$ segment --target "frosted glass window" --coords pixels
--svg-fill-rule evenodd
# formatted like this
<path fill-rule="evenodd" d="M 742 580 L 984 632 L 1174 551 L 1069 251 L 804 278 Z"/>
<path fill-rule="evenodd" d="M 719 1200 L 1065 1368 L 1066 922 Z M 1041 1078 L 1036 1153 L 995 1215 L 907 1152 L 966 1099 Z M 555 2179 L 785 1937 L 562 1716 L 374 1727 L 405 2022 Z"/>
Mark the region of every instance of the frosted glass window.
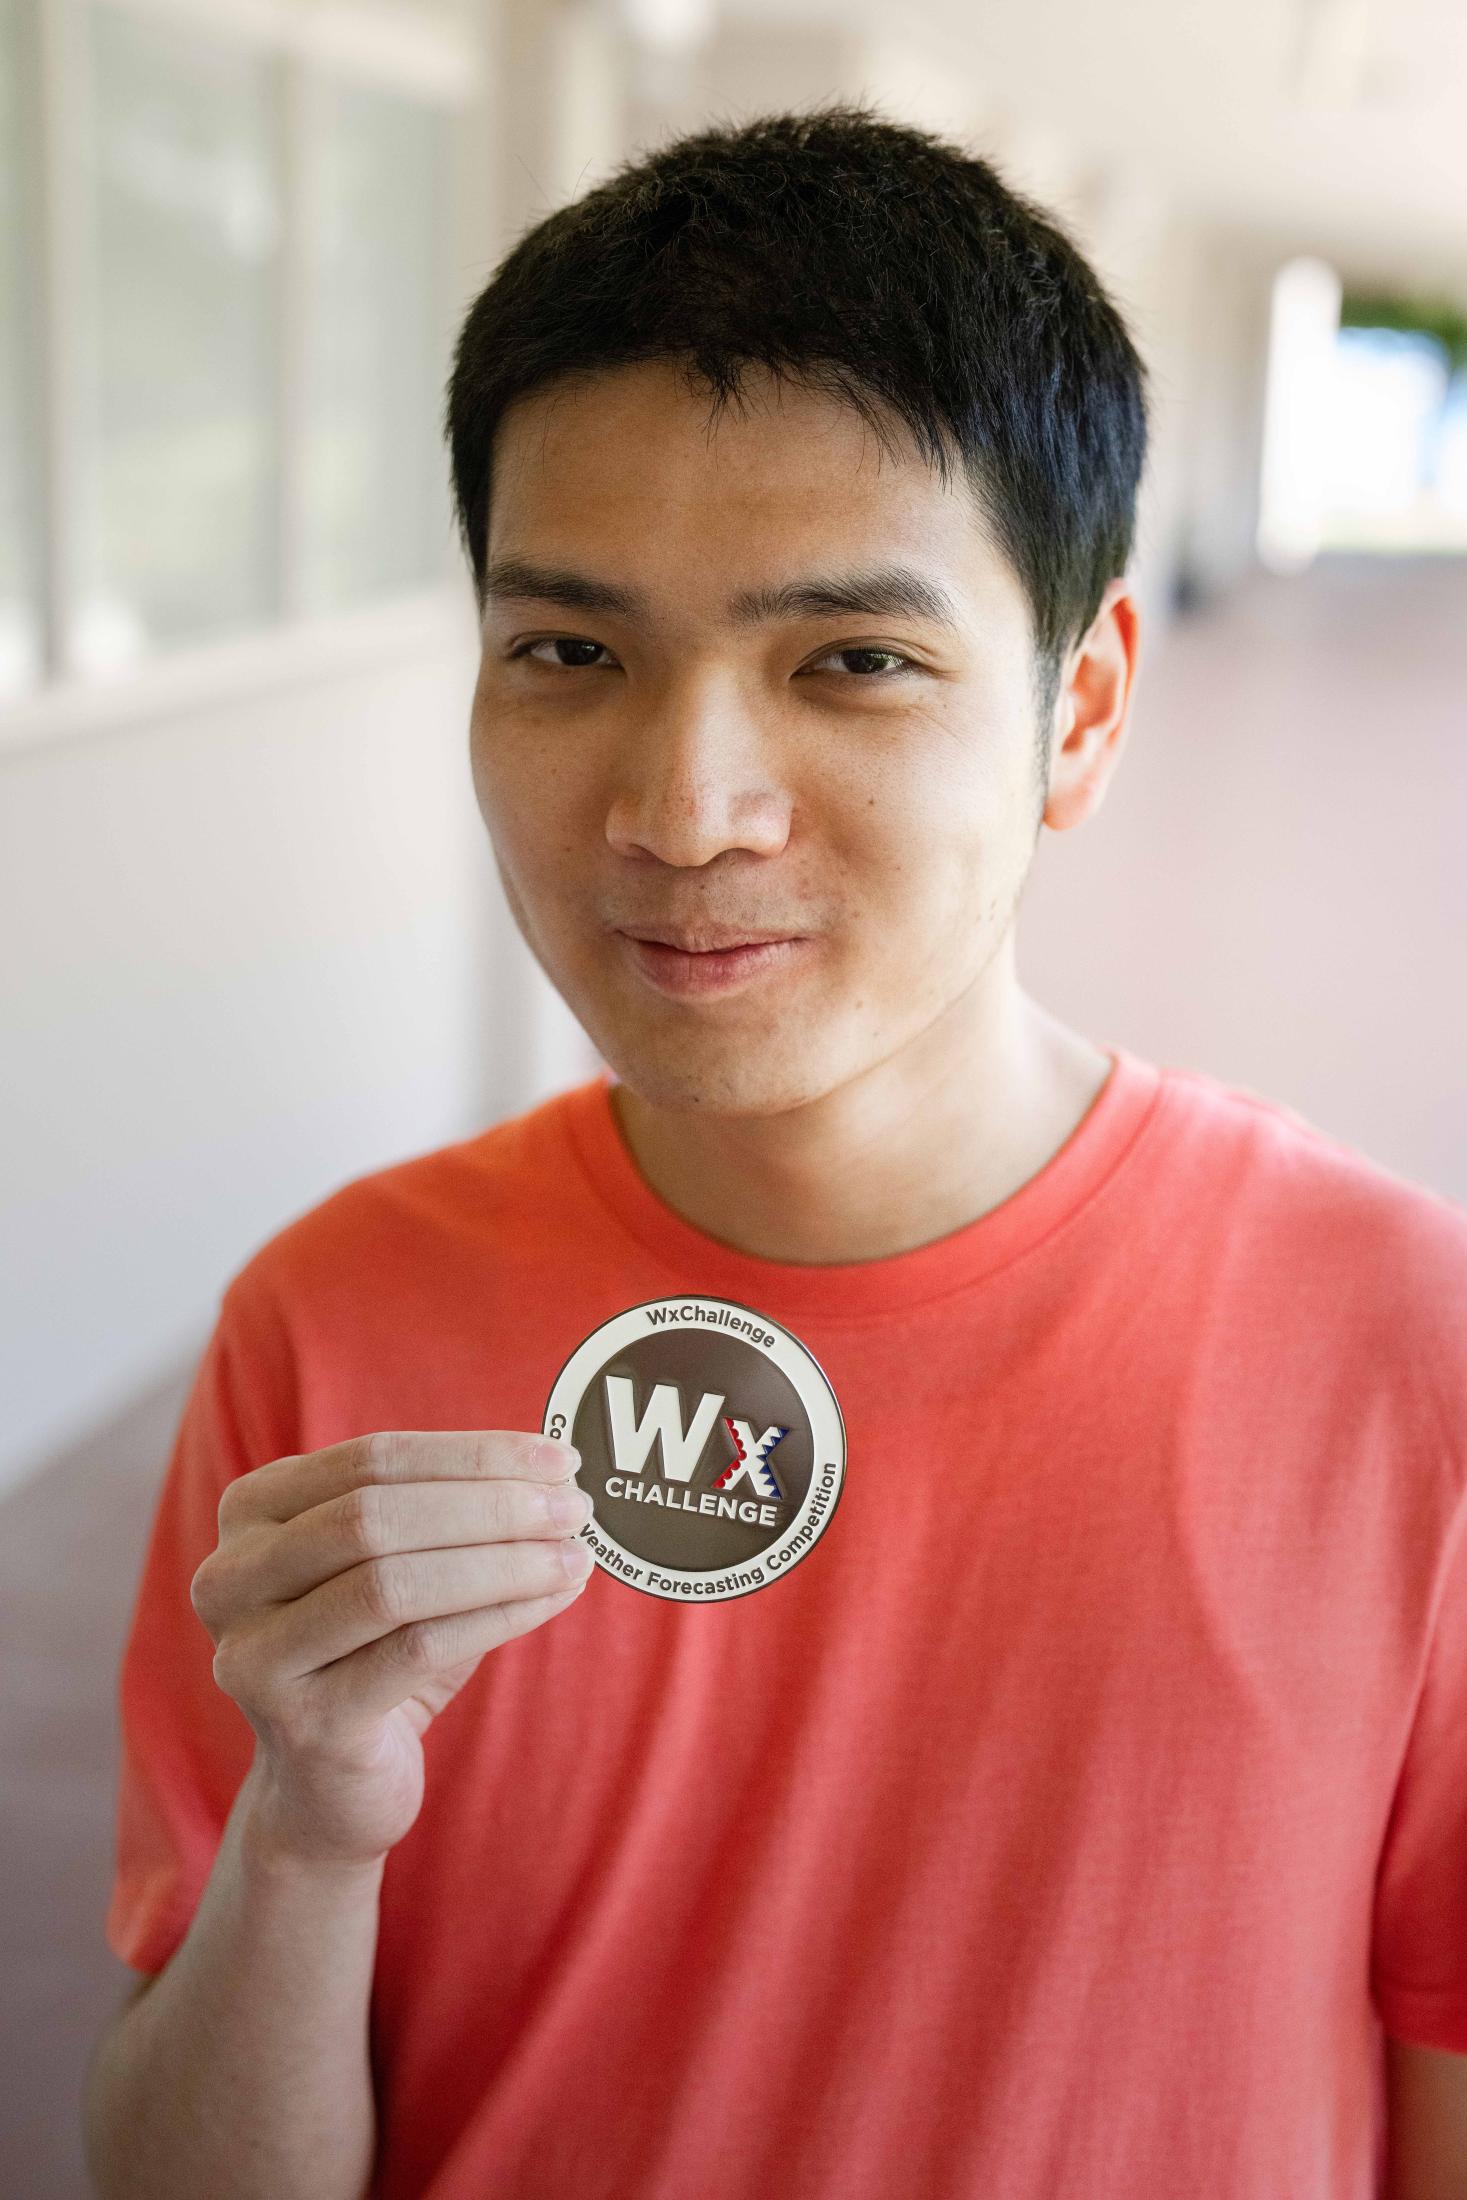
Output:
<path fill-rule="evenodd" d="M 29 0 L 0 0 L 0 698 L 37 684 L 41 675 L 38 357 L 39 324 L 36 257 L 37 228 L 34 180 L 35 146 L 30 126 L 33 103 L 24 96 L 22 83 L 33 82 L 35 14 Z"/>
<path fill-rule="evenodd" d="M 128 660 L 155 646 L 194 641 L 262 622 L 277 609 L 275 376 L 281 220 L 278 64 L 253 49 L 156 19 L 93 8 L 95 131 L 90 178 L 96 247 L 95 500 L 85 526 L 77 656 L 88 667 Z"/>
<path fill-rule="evenodd" d="M 442 309 L 448 124 L 441 110 L 391 92 L 334 80 L 318 85 L 318 121 L 308 232 L 310 321 L 306 403 L 303 588 L 307 609 L 323 611 L 438 577 L 444 572 L 450 526 L 440 419 L 450 359 Z"/>

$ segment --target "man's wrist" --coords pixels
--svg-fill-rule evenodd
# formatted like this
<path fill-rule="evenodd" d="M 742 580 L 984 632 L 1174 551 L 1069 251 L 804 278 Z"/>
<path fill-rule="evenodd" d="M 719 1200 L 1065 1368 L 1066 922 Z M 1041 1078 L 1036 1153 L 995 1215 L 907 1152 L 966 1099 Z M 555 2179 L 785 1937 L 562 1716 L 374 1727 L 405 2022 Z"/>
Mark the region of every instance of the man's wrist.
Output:
<path fill-rule="evenodd" d="M 241 1787 L 236 1806 L 238 1853 L 243 1866 L 252 1877 L 274 1884 L 304 1884 L 322 1889 L 361 1890 L 375 1894 L 379 1890 L 388 1851 L 372 1857 L 352 1858 L 311 1851 L 310 1844 L 291 1839 L 287 1815 L 273 1793 L 269 1777 L 257 1757 Z"/>

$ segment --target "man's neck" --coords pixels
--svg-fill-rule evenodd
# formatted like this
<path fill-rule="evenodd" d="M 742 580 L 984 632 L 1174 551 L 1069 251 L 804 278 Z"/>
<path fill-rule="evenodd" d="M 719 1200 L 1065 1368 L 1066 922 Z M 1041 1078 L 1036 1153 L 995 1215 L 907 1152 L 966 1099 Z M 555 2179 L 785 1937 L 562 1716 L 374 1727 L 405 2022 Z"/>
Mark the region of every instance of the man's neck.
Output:
<path fill-rule="evenodd" d="M 1024 995 L 1015 981 L 994 992 L 958 1036 L 934 1026 L 912 1047 L 817 1102 L 773 1116 L 715 1116 L 653 1108 L 623 1084 L 612 1087 L 612 1103 L 621 1132 L 643 1178 L 674 1211 L 708 1235 L 756 1257 L 801 1264 L 836 1264 L 890 1257 L 949 1234 L 1001 1204 L 1046 1165 L 1087 1114 L 1112 1068 L 1108 1056 Z"/>

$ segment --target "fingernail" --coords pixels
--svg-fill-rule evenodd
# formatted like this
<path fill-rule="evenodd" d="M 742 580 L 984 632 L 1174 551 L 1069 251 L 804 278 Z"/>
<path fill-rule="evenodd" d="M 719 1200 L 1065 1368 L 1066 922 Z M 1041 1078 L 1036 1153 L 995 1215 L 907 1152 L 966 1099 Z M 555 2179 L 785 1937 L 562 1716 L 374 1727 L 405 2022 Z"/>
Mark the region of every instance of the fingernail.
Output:
<path fill-rule="evenodd" d="M 588 1544 L 578 1538 L 565 1540 L 561 1546 L 561 1556 L 567 1574 L 574 1580 L 584 1579 L 589 1573 L 594 1562 L 593 1554 Z"/>
<path fill-rule="evenodd" d="M 581 1462 L 579 1453 L 574 1446 L 562 1440 L 545 1437 L 538 1440 L 532 1456 L 536 1464 L 558 1471 L 562 1475 L 567 1473 L 574 1474 L 578 1471 Z"/>
<path fill-rule="evenodd" d="M 588 1494 L 570 1484 L 557 1484 L 548 1488 L 544 1494 L 548 1515 L 554 1525 L 582 1527 L 588 1519 L 590 1511 Z"/>

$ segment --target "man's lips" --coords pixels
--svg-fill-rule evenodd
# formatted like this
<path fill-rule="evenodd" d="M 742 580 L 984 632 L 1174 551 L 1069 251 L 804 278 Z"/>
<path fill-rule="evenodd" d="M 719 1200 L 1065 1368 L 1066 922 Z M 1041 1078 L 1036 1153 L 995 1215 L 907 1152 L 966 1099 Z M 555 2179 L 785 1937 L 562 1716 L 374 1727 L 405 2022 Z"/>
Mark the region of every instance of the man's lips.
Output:
<path fill-rule="evenodd" d="M 675 943 L 623 932 L 631 959 L 643 976 L 663 992 L 678 997 L 726 992 L 778 971 L 798 960 L 814 943 L 804 936 L 770 935 L 732 940 L 731 944 L 688 949 Z"/>
<path fill-rule="evenodd" d="M 803 936 L 787 931 L 724 926 L 678 927 L 637 924 L 622 928 L 627 936 L 674 948 L 684 953 L 707 953 L 795 938 Z"/>

